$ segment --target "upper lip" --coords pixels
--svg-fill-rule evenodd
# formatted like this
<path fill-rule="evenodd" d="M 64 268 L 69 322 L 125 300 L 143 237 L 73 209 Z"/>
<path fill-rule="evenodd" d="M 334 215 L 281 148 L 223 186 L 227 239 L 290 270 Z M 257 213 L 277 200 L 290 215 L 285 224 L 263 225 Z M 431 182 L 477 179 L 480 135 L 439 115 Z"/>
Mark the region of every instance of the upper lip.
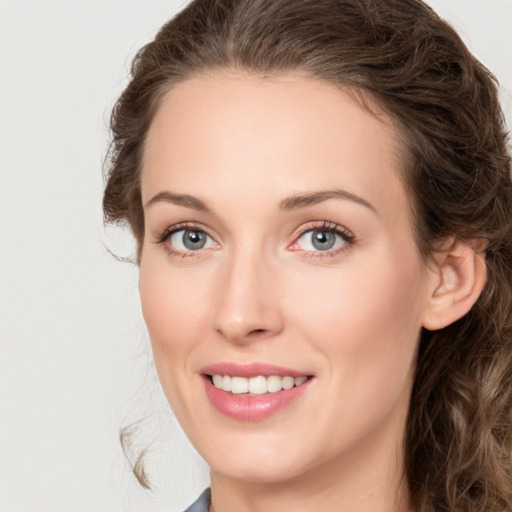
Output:
<path fill-rule="evenodd" d="M 259 363 L 241 364 L 230 362 L 221 362 L 205 366 L 199 372 L 205 375 L 225 375 L 251 378 L 249 377 L 263 376 L 267 377 L 272 375 L 298 377 L 307 376 L 311 376 L 311 373 L 266 363 Z"/>

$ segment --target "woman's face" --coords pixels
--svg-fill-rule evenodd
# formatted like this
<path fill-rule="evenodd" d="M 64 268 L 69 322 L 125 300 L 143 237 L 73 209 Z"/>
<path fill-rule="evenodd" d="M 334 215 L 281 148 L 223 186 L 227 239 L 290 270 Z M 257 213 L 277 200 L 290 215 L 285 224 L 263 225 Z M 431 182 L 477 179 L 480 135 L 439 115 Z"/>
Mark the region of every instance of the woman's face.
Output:
<path fill-rule="evenodd" d="M 429 271 L 422 266 L 412 235 L 410 203 L 400 178 L 394 129 L 384 113 L 378 118 L 360 107 L 351 96 L 332 85 L 295 75 L 268 77 L 218 72 L 185 81 L 168 92 L 148 132 L 141 181 L 146 226 L 140 268 L 140 291 L 144 317 L 149 330 L 157 370 L 167 398 L 182 427 L 216 474 L 249 481 L 271 482 L 287 480 L 314 471 L 337 467 L 337 471 L 385 467 L 399 459 L 413 376 L 418 339 L 431 291 Z"/>

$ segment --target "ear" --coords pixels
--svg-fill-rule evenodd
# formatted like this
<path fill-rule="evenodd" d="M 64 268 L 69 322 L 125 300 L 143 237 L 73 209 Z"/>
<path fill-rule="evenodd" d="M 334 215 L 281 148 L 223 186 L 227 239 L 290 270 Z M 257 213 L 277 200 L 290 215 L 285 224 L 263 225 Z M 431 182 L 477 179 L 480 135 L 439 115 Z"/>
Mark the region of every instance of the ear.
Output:
<path fill-rule="evenodd" d="M 485 241 L 471 240 L 467 241 L 452 241 L 447 250 L 438 252 L 433 256 L 434 261 L 432 265 L 432 285 L 430 291 L 429 302 L 424 314 L 422 326 L 430 330 L 437 330 L 445 327 L 459 319 L 467 313 L 478 299 L 486 281 L 486 267 L 484 255 Z"/>

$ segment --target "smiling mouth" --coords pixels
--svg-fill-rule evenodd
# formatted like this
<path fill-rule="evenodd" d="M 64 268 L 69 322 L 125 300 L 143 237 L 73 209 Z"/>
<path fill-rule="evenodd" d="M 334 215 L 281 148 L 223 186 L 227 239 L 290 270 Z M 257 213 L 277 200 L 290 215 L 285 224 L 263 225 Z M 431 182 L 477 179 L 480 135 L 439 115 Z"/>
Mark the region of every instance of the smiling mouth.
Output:
<path fill-rule="evenodd" d="M 288 390 L 302 385 L 311 377 L 305 376 L 296 377 L 288 376 L 281 376 L 277 375 L 263 376 L 262 375 L 248 378 L 239 376 L 235 376 L 215 374 L 209 376 L 210 380 L 216 388 L 234 395 L 252 396 L 263 395 L 269 393 L 275 393 L 284 390 Z"/>

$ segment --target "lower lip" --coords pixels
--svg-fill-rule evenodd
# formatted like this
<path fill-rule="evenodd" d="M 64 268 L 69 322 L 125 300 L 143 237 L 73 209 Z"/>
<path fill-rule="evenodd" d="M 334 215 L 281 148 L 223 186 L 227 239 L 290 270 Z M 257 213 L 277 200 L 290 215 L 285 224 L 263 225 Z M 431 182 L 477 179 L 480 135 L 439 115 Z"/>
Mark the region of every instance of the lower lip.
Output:
<path fill-rule="evenodd" d="M 215 408 L 226 416 L 239 420 L 248 421 L 256 421 L 265 419 L 277 413 L 291 404 L 301 396 L 305 391 L 311 379 L 300 385 L 287 390 L 282 390 L 277 392 L 251 396 L 234 394 L 222 390 L 214 386 L 209 377 L 205 377 L 205 383 L 206 393 L 209 399 Z"/>

